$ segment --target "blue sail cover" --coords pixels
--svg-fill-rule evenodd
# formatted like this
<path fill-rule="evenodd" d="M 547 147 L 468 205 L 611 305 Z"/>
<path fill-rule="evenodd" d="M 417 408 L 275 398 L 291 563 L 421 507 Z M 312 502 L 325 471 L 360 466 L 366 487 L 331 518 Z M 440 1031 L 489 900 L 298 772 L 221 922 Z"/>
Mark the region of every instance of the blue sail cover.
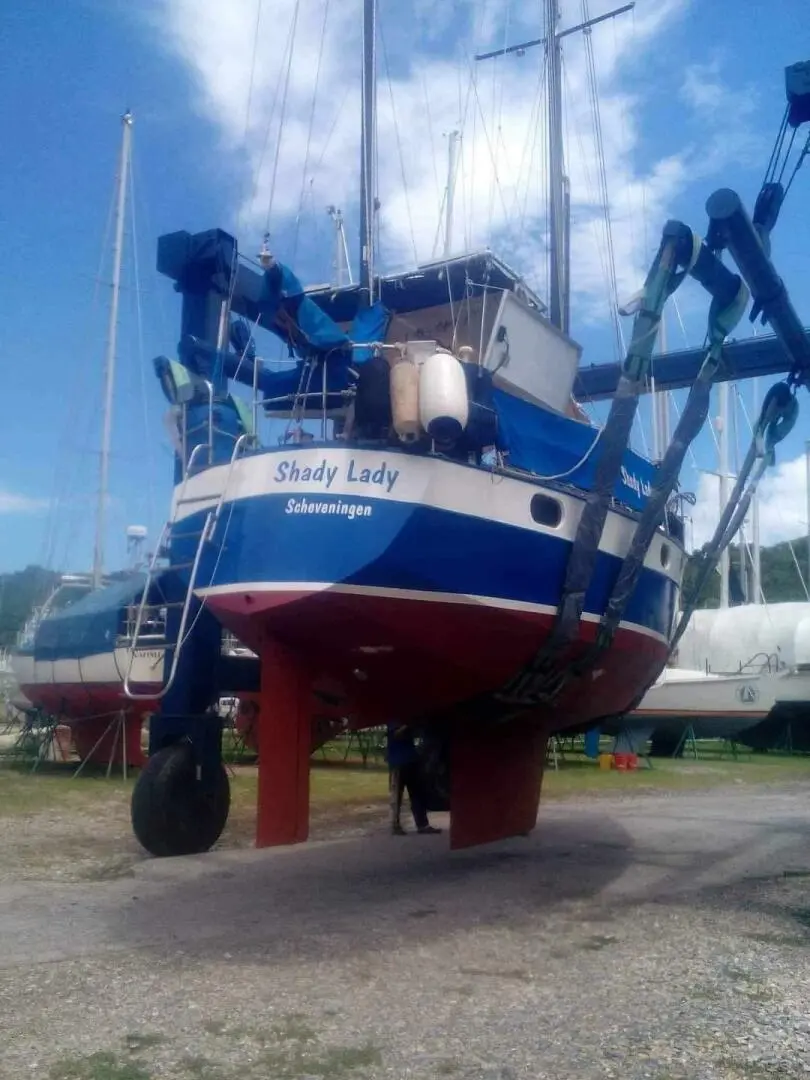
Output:
<path fill-rule="evenodd" d="M 44 619 L 37 630 L 33 651 L 35 660 L 75 659 L 113 650 L 121 627 L 122 610 L 139 598 L 146 580 L 144 573 L 134 573 L 125 579 L 91 592 L 81 599 Z"/>
<path fill-rule="evenodd" d="M 319 328 L 314 338 L 306 338 L 312 347 L 308 351 L 310 358 L 300 361 L 294 368 L 275 372 L 263 370 L 259 374 L 258 385 L 266 399 L 290 397 L 308 387 L 310 394 L 323 392 L 324 367 L 326 372 L 326 395 L 338 395 L 350 385 L 352 369 L 365 362 L 371 354 L 371 349 L 355 347 L 383 340 L 390 320 L 390 314 L 381 302 L 359 310 L 354 318 L 348 335 L 344 334 L 313 302 L 304 297 L 307 306 L 304 313 L 304 325 L 314 332 Z M 342 349 L 336 348 L 337 336 L 322 323 L 329 323 L 341 336 L 347 347 Z M 317 369 L 310 376 L 304 370 L 306 364 L 315 362 Z M 327 404 L 330 408 L 340 406 L 340 399 L 330 399 Z M 296 314 L 297 323 L 301 325 L 303 301 Z"/>
<path fill-rule="evenodd" d="M 498 416 L 500 451 L 508 452 L 510 465 L 589 490 L 592 484 L 599 446 L 578 466 L 598 436 L 598 431 L 580 422 L 525 401 L 499 389 L 492 389 L 492 404 Z M 621 472 L 614 491 L 615 499 L 635 510 L 642 510 L 655 478 L 656 466 L 629 449 L 625 453 Z"/>
<path fill-rule="evenodd" d="M 300 349 L 322 353 L 349 349 L 350 339 L 330 317 L 311 299 L 307 296 L 301 282 L 289 268 L 280 263 L 275 263 L 265 271 L 259 304 L 265 325 L 284 340 Z"/>

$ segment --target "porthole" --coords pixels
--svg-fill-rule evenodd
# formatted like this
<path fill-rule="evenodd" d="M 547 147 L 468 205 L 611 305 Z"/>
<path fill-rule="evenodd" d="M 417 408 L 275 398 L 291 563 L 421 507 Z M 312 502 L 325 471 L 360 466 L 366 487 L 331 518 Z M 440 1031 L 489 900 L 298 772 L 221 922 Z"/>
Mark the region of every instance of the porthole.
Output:
<path fill-rule="evenodd" d="M 530 511 L 533 520 L 539 524 L 551 528 L 557 528 L 562 520 L 562 504 L 557 500 L 544 494 L 536 494 L 531 498 Z"/>
<path fill-rule="evenodd" d="M 665 570 L 669 566 L 671 559 L 671 551 L 669 545 L 662 543 L 660 551 L 660 559 L 661 565 Z"/>

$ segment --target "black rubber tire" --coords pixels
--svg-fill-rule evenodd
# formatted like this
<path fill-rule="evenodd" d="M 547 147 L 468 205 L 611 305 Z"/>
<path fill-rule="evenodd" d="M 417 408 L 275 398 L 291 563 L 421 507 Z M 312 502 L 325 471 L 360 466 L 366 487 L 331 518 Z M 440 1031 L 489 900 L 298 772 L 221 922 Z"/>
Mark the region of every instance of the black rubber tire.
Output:
<path fill-rule="evenodd" d="M 150 757 L 137 780 L 131 800 L 131 821 L 136 838 L 147 851 L 158 857 L 198 854 L 209 850 L 220 836 L 227 820 L 230 806 L 230 785 L 225 767 L 220 764 L 213 791 L 203 791 L 197 777 L 191 746 L 187 743 L 178 743 L 162 749 Z"/>

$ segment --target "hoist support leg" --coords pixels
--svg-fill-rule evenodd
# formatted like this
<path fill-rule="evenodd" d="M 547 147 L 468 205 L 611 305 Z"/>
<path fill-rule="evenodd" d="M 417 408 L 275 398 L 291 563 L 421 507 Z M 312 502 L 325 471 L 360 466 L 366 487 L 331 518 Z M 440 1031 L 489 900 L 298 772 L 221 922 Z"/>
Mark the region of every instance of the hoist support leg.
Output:
<path fill-rule="evenodd" d="M 309 762 L 312 744 L 311 711 L 311 689 L 309 673 L 298 655 L 271 638 L 260 648 L 261 676 L 259 715 L 259 750 L 256 846 L 261 847 L 299 843 L 307 840 L 309 827 Z"/>

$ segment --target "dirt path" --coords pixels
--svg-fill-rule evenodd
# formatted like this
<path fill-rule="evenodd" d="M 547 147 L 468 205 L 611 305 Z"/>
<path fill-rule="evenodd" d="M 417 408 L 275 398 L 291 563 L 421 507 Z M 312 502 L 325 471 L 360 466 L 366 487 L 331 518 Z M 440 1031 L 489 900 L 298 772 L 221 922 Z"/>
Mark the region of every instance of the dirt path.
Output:
<path fill-rule="evenodd" d="M 534 837 L 450 855 L 445 837 L 386 836 L 382 807 L 341 825 L 350 835 L 284 851 L 221 850 L 199 858 L 147 861 L 120 840 L 126 802 L 117 818 L 36 821 L 36 834 L 23 829 L 2 837 L 0 895 L 0 1076 L 74 1080 L 145 1080 L 160 1077 L 224 1080 L 328 1077 L 487 1080 L 514 1078 L 665 1080 L 701 1078 L 792 1078 L 810 1075 L 810 801 L 810 787 L 569 801 L 546 806 Z M 89 840 L 98 860 L 83 880 L 57 873 L 56 862 L 29 881 L 4 869 L 20 843 L 36 847 L 36 836 L 59 835 L 63 851 Z"/>

